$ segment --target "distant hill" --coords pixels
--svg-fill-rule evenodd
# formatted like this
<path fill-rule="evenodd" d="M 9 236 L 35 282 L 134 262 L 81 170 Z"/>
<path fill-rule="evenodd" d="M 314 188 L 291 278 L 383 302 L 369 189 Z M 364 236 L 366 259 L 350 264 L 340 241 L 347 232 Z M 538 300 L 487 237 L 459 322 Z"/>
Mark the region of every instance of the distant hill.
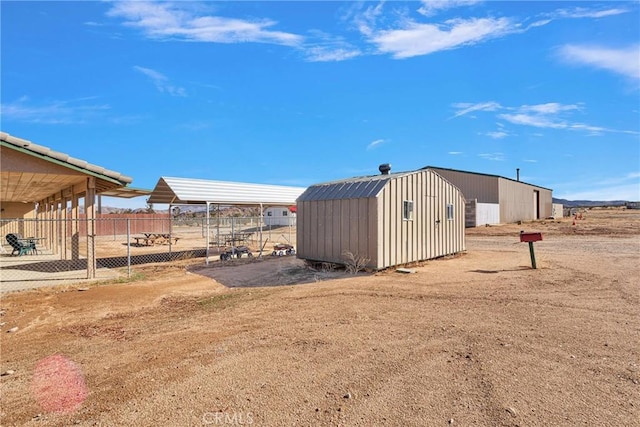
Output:
<path fill-rule="evenodd" d="M 605 201 L 576 200 L 572 201 L 572 200 L 561 199 L 553 198 L 553 203 L 557 203 L 561 204 L 565 207 L 592 207 L 615 206 L 624 206 L 628 202 L 623 200 Z"/>

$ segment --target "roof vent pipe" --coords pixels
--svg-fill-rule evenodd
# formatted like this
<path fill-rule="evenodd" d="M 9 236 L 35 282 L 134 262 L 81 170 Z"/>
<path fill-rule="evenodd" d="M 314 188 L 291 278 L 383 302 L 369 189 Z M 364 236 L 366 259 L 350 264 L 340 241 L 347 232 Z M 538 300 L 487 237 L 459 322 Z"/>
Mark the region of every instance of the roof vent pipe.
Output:
<path fill-rule="evenodd" d="M 391 169 L 391 165 L 388 163 L 384 163 L 386 164 L 381 164 L 379 167 L 379 171 L 384 175 L 388 175 Z"/>
<path fill-rule="evenodd" d="M 516 172 L 517 174 L 516 179 L 519 183 L 520 180 L 520 169 L 518 168 L 517 167 Z"/>

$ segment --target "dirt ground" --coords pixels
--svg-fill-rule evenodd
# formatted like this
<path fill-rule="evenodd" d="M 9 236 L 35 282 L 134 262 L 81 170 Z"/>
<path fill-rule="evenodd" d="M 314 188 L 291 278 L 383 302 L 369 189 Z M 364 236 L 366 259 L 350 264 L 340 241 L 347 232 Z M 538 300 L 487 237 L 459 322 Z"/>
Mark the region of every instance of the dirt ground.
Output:
<path fill-rule="evenodd" d="M 390 271 L 358 275 L 308 270 L 293 257 L 204 267 L 201 259 L 146 266 L 134 282 L 47 288 L 3 295 L 0 305 L 1 342 L 0 425 L 196 426 L 201 425 L 342 426 L 461 426 L 638 425 L 640 413 L 640 210 L 592 209 L 573 225 L 573 218 L 467 229 L 467 253 L 415 265 L 413 275 Z M 527 244 L 518 242 L 519 230 L 543 232 L 544 240 L 535 244 L 538 269 L 532 270 Z"/>

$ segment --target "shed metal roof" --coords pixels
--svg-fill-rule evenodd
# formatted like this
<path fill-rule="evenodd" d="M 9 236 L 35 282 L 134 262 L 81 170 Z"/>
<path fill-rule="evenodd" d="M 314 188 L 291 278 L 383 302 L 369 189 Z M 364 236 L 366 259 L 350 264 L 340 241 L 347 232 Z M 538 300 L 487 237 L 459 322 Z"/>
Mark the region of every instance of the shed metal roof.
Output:
<path fill-rule="evenodd" d="M 286 206 L 295 204 L 297 198 L 306 190 L 302 187 L 295 187 L 246 183 L 210 180 L 170 177 L 161 177 L 149 197 L 148 203 L 173 204 L 203 204 L 210 203 L 230 205 L 281 205 Z"/>
<path fill-rule="evenodd" d="M 399 172 L 401 173 L 382 174 L 370 176 L 358 177 L 335 181 L 317 184 L 309 187 L 298 199 L 298 201 L 323 200 L 330 200 L 360 198 L 367 198 L 376 197 L 388 182 L 392 179 L 410 174 L 416 172 Z"/>

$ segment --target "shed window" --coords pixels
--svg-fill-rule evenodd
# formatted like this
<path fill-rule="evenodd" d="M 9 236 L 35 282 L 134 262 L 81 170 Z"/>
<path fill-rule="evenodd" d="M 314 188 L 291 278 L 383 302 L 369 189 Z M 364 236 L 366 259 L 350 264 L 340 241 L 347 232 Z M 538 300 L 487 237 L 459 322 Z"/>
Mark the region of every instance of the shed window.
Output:
<path fill-rule="evenodd" d="M 446 216 L 447 220 L 453 220 L 454 218 L 454 205 L 452 204 L 447 204 L 446 207 Z"/>
<path fill-rule="evenodd" d="M 406 220 L 413 220 L 413 201 L 408 200 L 404 200 L 406 201 L 403 201 L 403 219 Z"/>
<path fill-rule="evenodd" d="M 272 216 L 272 211 L 268 211 L 267 214 L 267 216 Z"/>
<path fill-rule="evenodd" d="M 282 210 L 282 216 L 288 216 L 288 211 L 284 210 L 283 212 Z"/>

